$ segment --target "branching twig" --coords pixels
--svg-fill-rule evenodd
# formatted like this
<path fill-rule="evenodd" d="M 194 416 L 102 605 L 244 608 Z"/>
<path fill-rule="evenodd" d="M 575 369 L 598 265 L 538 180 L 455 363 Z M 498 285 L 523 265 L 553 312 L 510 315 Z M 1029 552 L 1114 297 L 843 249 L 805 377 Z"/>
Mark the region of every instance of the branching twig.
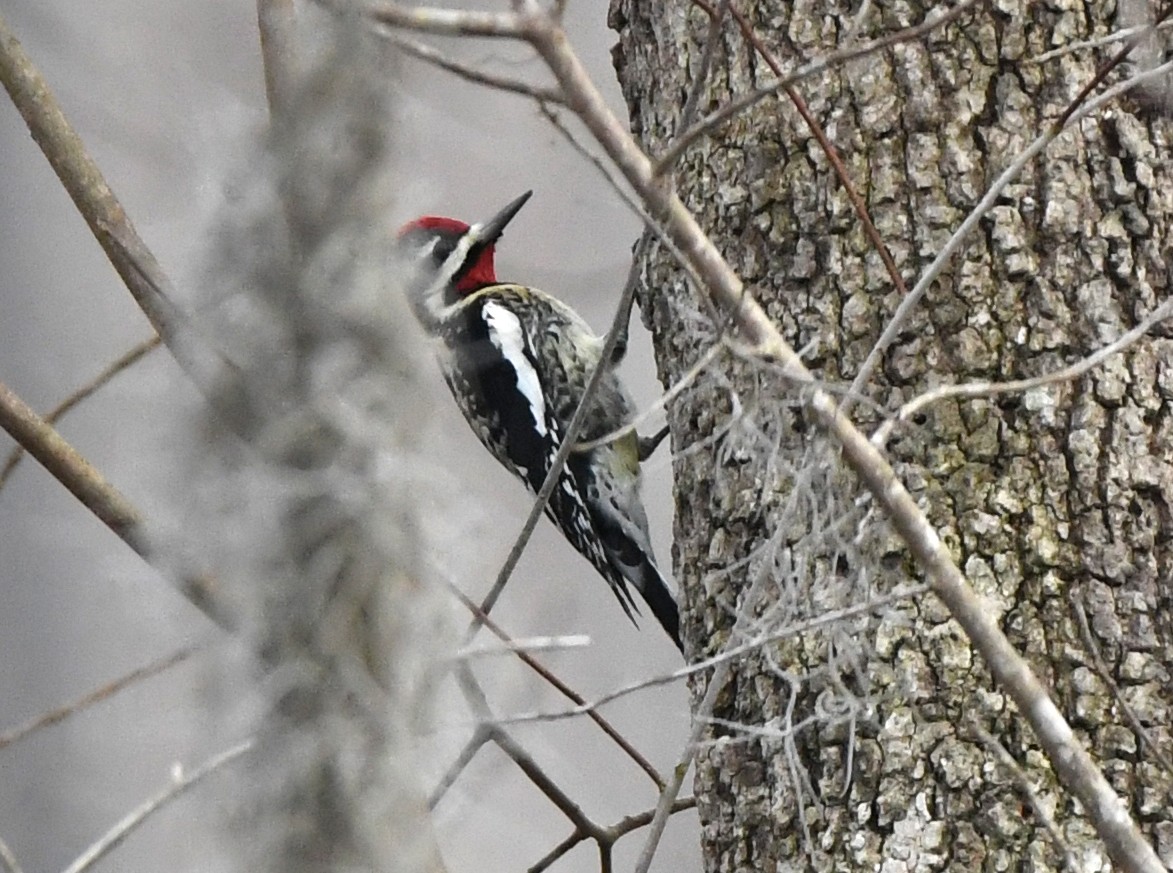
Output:
<path fill-rule="evenodd" d="M 651 810 L 625 817 L 612 826 L 600 829 L 601 833 L 606 839 L 595 838 L 599 843 L 600 850 L 609 849 L 623 836 L 651 823 L 655 810 Z M 576 846 L 593 837 L 576 828 L 573 833 L 552 849 L 549 853 L 528 869 L 526 873 L 541 873 Z M 671 815 L 696 807 L 696 797 L 679 798 L 672 804 Z"/>
<path fill-rule="evenodd" d="M 907 421 L 927 406 L 951 397 L 975 398 L 1022 392 L 1032 389 L 1075 379 L 1087 373 L 1108 357 L 1122 352 L 1148 333 L 1156 324 L 1173 314 L 1173 297 L 1160 305 L 1137 325 L 1119 338 L 1070 366 L 1034 377 L 1004 382 L 972 382 L 954 385 L 945 385 L 919 395 L 906 403 L 876 430 L 870 440 L 879 448 L 884 447 L 896 426 Z"/>
<path fill-rule="evenodd" d="M 158 674 L 187 659 L 200 649 L 194 646 L 182 649 L 160 660 L 131 672 L 85 695 L 74 702 L 42 714 L 26 723 L 10 730 L 0 733 L 0 750 L 39 729 L 56 724 L 111 696 L 137 682 Z"/>
<path fill-rule="evenodd" d="M 1030 161 L 1043 152 L 1050 143 L 1062 133 L 1066 125 L 1082 118 L 1140 84 L 1158 78 L 1173 69 L 1173 62 L 1168 62 L 1110 88 L 1098 97 L 1084 104 L 1073 101 L 1061 115 L 1059 120 L 1052 124 L 1021 153 L 999 177 L 954 233 L 911 290 L 901 302 L 852 383 L 852 394 L 861 393 L 879 363 L 882 356 L 903 328 L 914 308 L 954 254 L 988 211 L 996 205 L 1002 192 L 1021 172 Z"/>
<path fill-rule="evenodd" d="M 392 31 L 384 31 L 382 35 L 388 41 L 409 55 L 460 77 L 472 83 L 527 97 L 542 103 L 563 104 L 565 99 L 556 88 L 537 85 L 476 68 L 448 56 L 433 47 L 401 37 Z"/>
<path fill-rule="evenodd" d="M 943 12 L 931 10 L 922 23 L 893 33 L 864 44 L 831 52 L 800 66 L 790 73 L 730 102 L 707 116 L 695 125 L 675 138 L 670 146 L 656 158 L 654 169 L 656 175 L 663 175 L 675 164 L 681 154 L 702 137 L 762 100 L 776 94 L 779 90 L 822 72 L 834 66 L 869 55 L 893 45 L 918 39 L 954 20 L 976 4 L 978 0 L 963 0 L 955 6 Z"/>
<path fill-rule="evenodd" d="M 664 781 L 661 775 L 633 745 L 608 721 L 600 714 L 591 709 L 590 717 L 652 780 L 659 790 L 663 788 Z M 586 700 L 562 680 L 528 653 L 520 650 L 516 652 L 519 659 L 568 699 L 580 706 L 586 705 Z M 450 586 L 456 597 L 475 615 L 479 613 L 481 621 L 488 630 L 503 641 L 510 642 L 510 636 L 488 616 L 481 613 L 478 606 L 462 592 L 454 586 Z"/>
<path fill-rule="evenodd" d="M 921 596 L 930 590 L 928 585 L 917 584 L 902 587 L 894 591 L 873 598 L 864 603 L 856 604 L 837 610 L 823 612 L 809 619 L 792 623 L 754 636 L 747 642 L 729 647 L 710 657 L 684 666 L 672 672 L 634 682 L 604 694 L 589 702 L 584 702 L 573 708 L 554 711 L 523 713 L 498 719 L 498 724 L 511 724 L 562 720 L 593 713 L 603 706 L 636 692 L 649 688 L 672 683 L 715 668 L 727 662 L 735 662 L 752 652 L 782 640 L 792 638 L 800 634 L 834 625 L 846 620 L 870 613 L 886 605 Z"/>
<path fill-rule="evenodd" d="M 44 416 L 45 423 L 54 424 L 64 415 L 92 395 L 111 380 L 115 376 L 138 361 L 160 344 L 160 338 L 156 336 L 137 345 L 108 366 L 92 380 L 72 393 L 56 407 Z M 18 445 L 12 451 L 0 472 L 0 489 L 2 489 L 24 455 L 24 448 Z"/>
<path fill-rule="evenodd" d="M 1150 732 L 1144 725 L 1136 712 L 1121 693 L 1119 687 L 1102 657 L 1093 635 L 1084 607 L 1076 590 L 1072 588 L 1069 592 L 1069 599 L 1076 617 L 1082 640 L 1097 674 L 1109 689 L 1114 699 L 1120 706 L 1125 717 L 1143 745 L 1147 747 L 1154 758 L 1167 773 L 1173 774 L 1173 762 L 1157 745 Z"/>
<path fill-rule="evenodd" d="M 256 741 L 249 739 L 211 758 L 189 773 L 177 776 L 171 785 L 135 808 L 69 865 L 63 873 L 82 873 L 107 854 L 124 840 L 138 827 L 167 804 L 181 795 L 207 777 L 252 749 Z"/>

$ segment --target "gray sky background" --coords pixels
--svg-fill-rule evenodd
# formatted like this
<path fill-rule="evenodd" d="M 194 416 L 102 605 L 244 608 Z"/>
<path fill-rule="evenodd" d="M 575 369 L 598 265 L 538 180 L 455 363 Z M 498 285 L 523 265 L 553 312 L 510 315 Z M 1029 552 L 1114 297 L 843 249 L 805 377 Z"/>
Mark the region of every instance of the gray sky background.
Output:
<path fill-rule="evenodd" d="M 205 250 L 205 231 L 265 116 L 254 2 L 8 0 L 3 13 L 47 78 L 142 235 L 181 287 L 189 288 Z M 536 194 L 511 225 L 498 256 L 499 275 L 549 290 L 571 303 L 600 331 L 606 327 L 626 273 L 638 223 L 599 176 L 524 99 L 491 93 L 435 69 L 408 64 L 403 105 L 401 220 L 426 212 L 479 220 L 530 187 Z M 26 462 L 0 494 L 0 731 L 189 643 L 218 638 L 208 623 L 33 463 Z M 211 712 L 208 659 L 197 660 L 0 752 L 0 832 L 28 871 L 61 868 L 126 811 L 162 786 L 174 761 L 190 767 L 228 742 Z M 0 107 L 0 378 L 37 408 L 47 409 L 149 333 L 142 318 L 5 97 Z M 586 697 L 680 665 L 677 653 L 649 616 L 634 630 L 599 577 L 544 521 L 494 615 L 514 634 L 590 633 L 594 647 L 544 659 Z M 166 516 L 184 497 L 185 482 L 173 451 L 194 395 L 164 352 L 157 352 L 66 419 L 60 430 L 147 514 Z M 569 833 L 570 825 L 496 752 L 482 754 L 438 812 L 449 870 L 519 870 L 531 864 Z M 475 596 L 486 591 L 529 509 L 524 490 L 480 448 L 436 378 L 436 461 L 453 472 L 437 492 L 462 496 L 452 507 L 448 557 Z M 651 783 L 584 720 L 518 730 L 528 747 L 595 819 L 607 824 L 654 804 Z M 209 784 L 177 803 L 106 862 L 106 868 L 129 871 L 211 869 L 207 848 L 217 790 Z M 685 690 L 675 686 L 628 698 L 606 710 L 609 717 L 665 772 L 678 756 L 688 726 Z M 603 4 L 571 2 L 566 28 L 618 114 L 626 112 L 611 70 Z M 557 701 L 522 669 L 500 659 L 486 675 L 500 713 L 553 706 Z M 664 451 L 650 463 L 644 488 L 660 564 L 671 574 L 670 463 Z M 672 823 L 653 870 L 699 870 L 693 815 Z M 522 45 L 495 42 L 445 47 L 519 75 L 541 72 Z M 658 391 L 647 338 L 637 323 L 625 374 L 641 403 Z M 555 869 L 596 871 L 598 854 L 586 843 Z M 469 716 L 456 706 L 442 741 L 450 751 L 463 740 Z M 620 844 L 617 865 L 629 866 L 643 840 L 636 834 Z"/>

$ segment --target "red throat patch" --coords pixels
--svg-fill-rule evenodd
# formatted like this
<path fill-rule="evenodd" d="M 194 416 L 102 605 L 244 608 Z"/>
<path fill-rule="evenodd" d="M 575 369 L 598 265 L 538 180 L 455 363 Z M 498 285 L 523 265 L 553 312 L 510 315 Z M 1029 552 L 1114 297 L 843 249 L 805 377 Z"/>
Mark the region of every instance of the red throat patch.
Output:
<path fill-rule="evenodd" d="M 497 284 L 494 261 L 494 246 L 490 244 L 481 250 L 471 268 L 461 275 L 455 284 L 457 292 L 463 295 L 468 294 L 488 285 Z"/>

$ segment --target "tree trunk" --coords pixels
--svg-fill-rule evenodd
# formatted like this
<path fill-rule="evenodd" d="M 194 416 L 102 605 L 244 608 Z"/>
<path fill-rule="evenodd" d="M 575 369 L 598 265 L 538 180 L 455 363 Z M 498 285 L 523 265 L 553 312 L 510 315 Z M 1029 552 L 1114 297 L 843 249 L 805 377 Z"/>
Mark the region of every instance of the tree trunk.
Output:
<path fill-rule="evenodd" d="M 1173 643 L 1173 342 L 1166 324 L 1080 378 L 1022 392 L 938 402 L 894 432 L 888 451 L 960 565 L 1042 680 L 1166 862 L 1173 865 L 1172 681 Z M 707 870 L 1054 869 L 1073 858 L 1086 871 L 1109 866 L 1090 823 L 1056 781 L 1033 736 L 937 600 L 925 594 L 771 642 L 735 660 L 696 764 Z M 1169 295 L 1173 205 L 1172 126 L 1151 87 L 1118 99 L 1071 126 L 1013 180 L 914 309 L 853 408 L 867 431 L 914 396 L 943 383 L 1014 380 L 1049 373 L 1081 359 L 1133 327 Z M 684 636 L 692 660 L 873 599 L 917 575 L 801 411 L 802 393 L 764 365 L 727 351 L 670 408 L 676 493 L 676 574 L 684 600 Z M 898 44 L 799 83 L 797 89 L 835 146 L 910 288 L 1005 168 L 1067 108 L 1121 43 L 1039 57 L 1123 26 L 1112 5 L 1000 3 L 976 7 L 921 40 Z M 689 147 L 671 174 L 679 191 L 757 298 L 827 383 L 846 386 L 855 377 L 901 300 L 833 168 L 791 101 L 780 92 Z M 610 19 L 621 39 L 614 55 L 636 134 L 654 157 L 672 143 L 691 84 L 701 75 L 710 18 L 696 5 L 613 0 Z M 666 251 L 645 263 L 641 301 L 665 386 L 677 382 L 717 337 L 714 318 Z M 735 3 L 773 54 L 789 67 L 839 48 L 856 11 L 769 0 Z M 698 117 L 772 79 L 771 71 L 726 14 L 698 106 Z M 924 20 L 918 5 L 878 3 L 851 39 L 864 42 Z M 1139 71 L 1132 60 L 1112 72 L 1098 92 Z"/>

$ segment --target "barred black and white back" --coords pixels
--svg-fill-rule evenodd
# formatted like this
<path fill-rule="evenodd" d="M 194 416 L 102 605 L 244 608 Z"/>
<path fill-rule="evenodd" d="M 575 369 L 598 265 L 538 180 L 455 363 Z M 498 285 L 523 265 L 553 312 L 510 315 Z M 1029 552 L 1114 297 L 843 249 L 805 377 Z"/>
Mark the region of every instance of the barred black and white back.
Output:
<path fill-rule="evenodd" d="M 521 197 L 488 224 L 470 227 L 450 219 L 422 219 L 404 228 L 401 239 L 414 237 L 419 261 L 426 269 L 413 285 L 413 307 L 424 326 L 442 342 L 441 362 L 447 383 L 461 411 L 482 444 L 535 494 L 540 488 L 602 352 L 602 341 L 576 312 L 547 293 L 520 285 L 496 282 L 491 248 L 505 223 L 525 200 Z M 628 617 L 639 611 L 627 585 L 635 587 L 676 645 L 681 648 L 677 605 L 654 561 L 646 516 L 640 497 L 639 440 L 634 432 L 618 440 L 570 455 L 545 511 L 571 544 L 592 563 L 609 584 Z M 592 401 L 578 442 L 587 442 L 620 428 L 632 418 L 632 403 L 612 368 L 607 370 Z"/>

